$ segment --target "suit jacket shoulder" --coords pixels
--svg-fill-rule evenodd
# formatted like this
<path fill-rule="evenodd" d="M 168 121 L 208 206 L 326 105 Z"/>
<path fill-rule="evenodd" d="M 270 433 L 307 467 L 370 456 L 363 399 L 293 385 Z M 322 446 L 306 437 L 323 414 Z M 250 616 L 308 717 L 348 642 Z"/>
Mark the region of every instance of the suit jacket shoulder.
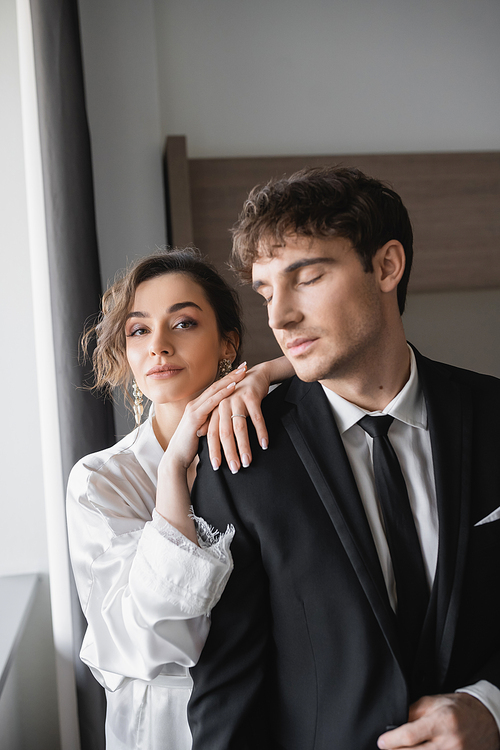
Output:
<path fill-rule="evenodd" d="M 500 399 L 500 379 L 494 376 L 470 370 L 446 363 L 433 360 L 421 354 L 416 348 L 412 346 L 415 353 L 420 377 L 426 380 L 432 380 L 437 376 L 449 378 L 461 385 L 470 388 L 474 396 L 482 398 L 489 397 L 496 399 Z"/>

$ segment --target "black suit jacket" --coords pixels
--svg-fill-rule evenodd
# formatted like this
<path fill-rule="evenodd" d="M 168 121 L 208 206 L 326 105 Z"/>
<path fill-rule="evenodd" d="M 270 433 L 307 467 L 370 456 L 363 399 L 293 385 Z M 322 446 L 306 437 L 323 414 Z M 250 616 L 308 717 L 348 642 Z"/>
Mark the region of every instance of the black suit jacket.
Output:
<path fill-rule="evenodd" d="M 318 383 L 306 384 L 292 377 L 264 401 L 264 411 L 271 447 L 264 453 L 253 437 L 253 464 L 233 477 L 226 466 L 213 473 L 206 452 L 203 448 L 193 495 L 194 510 L 220 530 L 232 522 L 237 530 L 232 547 L 235 567 L 223 597 L 212 613 L 212 629 L 198 665 L 192 671 L 195 685 L 189 708 L 194 750 L 369 750 L 376 749 L 376 739 L 388 727 L 406 722 L 409 704 L 420 695 L 448 692 L 485 678 L 500 687 L 500 521 L 474 526 L 500 505 L 500 380 L 427 360 L 416 353 L 419 376 L 427 406 L 435 475 L 440 528 L 437 571 L 421 642 L 416 674 L 405 675 L 400 664 L 395 625 L 375 547 L 347 457 L 324 392 Z"/>

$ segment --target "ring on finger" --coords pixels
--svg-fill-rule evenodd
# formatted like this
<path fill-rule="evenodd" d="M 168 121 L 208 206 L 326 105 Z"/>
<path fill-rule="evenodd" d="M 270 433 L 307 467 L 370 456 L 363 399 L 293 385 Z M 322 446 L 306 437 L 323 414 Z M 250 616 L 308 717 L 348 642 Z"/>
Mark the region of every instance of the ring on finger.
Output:
<path fill-rule="evenodd" d="M 234 414 L 230 416 L 231 420 L 232 420 L 237 417 L 241 417 L 245 419 L 247 418 L 246 415 L 240 414 Z"/>

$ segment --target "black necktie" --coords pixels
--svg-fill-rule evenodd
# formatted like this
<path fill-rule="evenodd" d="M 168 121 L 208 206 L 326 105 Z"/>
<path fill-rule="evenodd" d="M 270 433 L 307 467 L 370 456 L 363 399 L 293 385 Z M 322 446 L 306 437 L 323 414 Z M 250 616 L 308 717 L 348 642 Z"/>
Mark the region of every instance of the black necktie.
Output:
<path fill-rule="evenodd" d="M 397 597 L 397 617 L 400 643 L 407 668 L 412 669 L 429 600 L 429 591 L 420 544 L 416 530 L 405 481 L 401 469 L 398 459 L 387 435 L 394 418 L 388 414 L 380 416 L 364 416 L 358 423 L 373 439 L 373 459 L 375 484 L 381 508 L 395 577 Z"/>

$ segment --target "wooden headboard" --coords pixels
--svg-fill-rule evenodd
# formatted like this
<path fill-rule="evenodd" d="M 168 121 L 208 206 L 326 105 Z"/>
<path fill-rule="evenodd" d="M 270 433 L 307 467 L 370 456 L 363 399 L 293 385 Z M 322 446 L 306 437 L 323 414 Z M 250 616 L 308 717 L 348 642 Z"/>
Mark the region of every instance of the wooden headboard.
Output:
<path fill-rule="evenodd" d="M 242 158 L 187 159 L 185 136 L 172 136 L 166 139 L 165 166 L 169 244 L 178 247 L 193 244 L 209 257 L 233 284 L 235 278 L 226 268 L 231 246 L 230 228 L 234 223 L 251 188 L 272 178 L 291 174 L 305 166 L 333 165 L 356 166 L 366 173 L 389 183 L 401 196 L 410 213 L 414 230 L 415 257 L 409 292 L 418 292 L 500 288 L 500 152 L 313 156 Z M 277 346 L 269 334 L 265 311 L 258 296 L 246 286 L 240 290 L 245 313 L 245 322 L 248 334 L 245 346 L 245 356 L 251 364 L 279 354 Z"/>

